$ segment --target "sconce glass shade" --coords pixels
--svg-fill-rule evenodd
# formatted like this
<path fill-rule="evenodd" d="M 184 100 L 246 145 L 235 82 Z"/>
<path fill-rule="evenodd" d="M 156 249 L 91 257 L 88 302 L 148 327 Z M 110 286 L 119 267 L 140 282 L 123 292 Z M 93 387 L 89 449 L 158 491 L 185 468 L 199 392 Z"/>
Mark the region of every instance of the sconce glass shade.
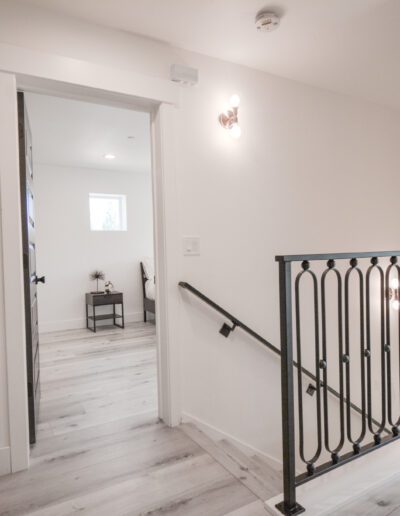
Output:
<path fill-rule="evenodd" d="M 233 94 L 230 98 L 230 104 L 232 108 L 237 108 L 239 106 L 240 102 L 240 98 L 237 94 Z"/>
<path fill-rule="evenodd" d="M 396 289 L 400 288 L 399 287 L 399 279 L 397 278 L 392 278 L 390 282 L 391 286 L 391 288 Z"/>
<path fill-rule="evenodd" d="M 396 300 L 393 300 L 391 304 L 393 309 L 398 310 L 399 310 L 400 306 L 400 301 Z"/>
<path fill-rule="evenodd" d="M 236 123 L 232 125 L 232 126 L 229 130 L 231 136 L 236 139 L 240 138 L 241 134 L 241 130 L 240 126 Z"/>
<path fill-rule="evenodd" d="M 224 112 L 219 115 L 219 121 L 222 126 L 223 127 L 228 130 L 231 136 L 236 139 L 240 138 L 241 133 L 241 129 L 238 124 L 238 107 L 240 102 L 240 98 L 237 94 L 233 94 L 230 99 L 231 108 Z"/>

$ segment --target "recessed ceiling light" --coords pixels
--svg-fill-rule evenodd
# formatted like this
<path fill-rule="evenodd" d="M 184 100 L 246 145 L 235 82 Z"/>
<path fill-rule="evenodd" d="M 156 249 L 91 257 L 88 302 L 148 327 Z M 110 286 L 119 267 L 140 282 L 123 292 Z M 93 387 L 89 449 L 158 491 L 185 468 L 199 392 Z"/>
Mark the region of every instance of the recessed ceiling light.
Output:
<path fill-rule="evenodd" d="M 103 156 L 106 159 L 110 160 L 115 159 L 116 156 L 114 154 L 108 153 Z"/>

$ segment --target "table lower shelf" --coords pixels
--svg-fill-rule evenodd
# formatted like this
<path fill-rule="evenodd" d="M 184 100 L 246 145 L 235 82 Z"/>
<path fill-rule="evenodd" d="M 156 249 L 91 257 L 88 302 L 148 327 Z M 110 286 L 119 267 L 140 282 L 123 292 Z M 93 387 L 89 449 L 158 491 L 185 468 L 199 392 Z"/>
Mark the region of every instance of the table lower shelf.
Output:
<path fill-rule="evenodd" d="M 124 328 L 124 316 L 123 293 L 115 293 L 106 295 L 99 296 L 91 294 L 86 294 L 86 325 L 89 330 L 96 332 L 97 330 L 97 322 L 111 320 L 114 326 L 120 328 Z M 97 314 L 95 309 L 100 306 L 105 307 L 110 306 L 104 310 L 108 312 L 106 313 Z M 116 308 L 119 304 L 120 308 L 119 313 L 116 312 Z M 113 312 L 109 312 L 112 308 Z M 88 315 L 90 311 L 91 315 Z"/>
<path fill-rule="evenodd" d="M 102 320 L 121 318 L 122 318 L 122 315 L 116 314 L 103 314 L 99 315 L 93 316 L 88 316 L 88 319 L 97 321 Z"/>

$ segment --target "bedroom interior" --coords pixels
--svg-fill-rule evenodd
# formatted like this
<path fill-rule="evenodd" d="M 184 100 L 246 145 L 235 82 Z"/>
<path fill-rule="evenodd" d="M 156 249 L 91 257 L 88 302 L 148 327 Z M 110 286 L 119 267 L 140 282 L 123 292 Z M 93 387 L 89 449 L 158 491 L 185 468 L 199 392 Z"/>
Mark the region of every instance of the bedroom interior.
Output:
<path fill-rule="evenodd" d="M 400 3 L 396 0 L 279 0 L 272 5 L 259 0 L 145 0 L 0 0 L 0 515 L 62 516 L 77 513 L 102 515 L 249 516 L 305 514 L 311 516 L 400 516 L 399 472 L 400 454 L 400 256 L 396 211 L 399 180 L 400 95 L 399 38 Z M 140 142 L 147 141 L 142 162 Z"/>
<path fill-rule="evenodd" d="M 147 261 L 150 268 L 153 261 L 153 229 L 149 114 L 69 99 L 26 93 L 25 97 L 33 141 L 33 164 L 35 171 L 35 204 L 37 251 L 37 269 L 46 271 L 46 284 L 39 292 L 39 331 L 78 329 L 86 327 L 84 294 L 99 291 L 122 291 L 126 323 L 143 321 L 141 270 L 140 262 Z M 97 280 L 90 277 L 95 272 L 101 273 Z"/>
<path fill-rule="evenodd" d="M 29 211 L 27 215 L 34 231 L 35 241 L 29 244 L 34 249 L 35 260 L 30 250 L 29 276 L 36 275 L 36 271 L 46 271 L 35 292 L 37 311 L 35 339 L 31 357 L 27 355 L 32 373 L 33 396 L 30 400 L 30 442 L 40 447 L 48 437 L 121 420 L 139 413 L 147 413 L 150 419 L 157 414 L 157 383 L 154 273 L 152 196 L 150 146 L 150 120 L 148 114 L 99 104 L 30 93 L 19 93 L 20 106 L 25 104 L 23 124 L 30 127 L 30 143 L 24 144 L 31 149 L 32 159 L 27 160 L 30 181 L 28 185 Z M 151 278 L 145 281 L 142 272 L 143 262 L 147 271 L 153 270 Z M 145 309 L 152 314 L 148 319 Z"/>

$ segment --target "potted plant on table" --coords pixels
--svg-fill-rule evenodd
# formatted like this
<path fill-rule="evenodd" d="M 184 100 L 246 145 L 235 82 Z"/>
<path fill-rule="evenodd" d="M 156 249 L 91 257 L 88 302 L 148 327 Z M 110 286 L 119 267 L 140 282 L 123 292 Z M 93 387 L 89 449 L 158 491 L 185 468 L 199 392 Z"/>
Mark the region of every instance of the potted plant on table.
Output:
<path fill-rule="evenodd" d="M 103 291 L 100 292 L 99 289 L 99 280 L 103 281 L 105 280 L 105 276 L 104 272 L 99 270 L 96 270 L 90 274 L 90 278 L 92 281 L 96 281 L 96 292 L 91 292 L 94 293 L 103 293 Z"/>

